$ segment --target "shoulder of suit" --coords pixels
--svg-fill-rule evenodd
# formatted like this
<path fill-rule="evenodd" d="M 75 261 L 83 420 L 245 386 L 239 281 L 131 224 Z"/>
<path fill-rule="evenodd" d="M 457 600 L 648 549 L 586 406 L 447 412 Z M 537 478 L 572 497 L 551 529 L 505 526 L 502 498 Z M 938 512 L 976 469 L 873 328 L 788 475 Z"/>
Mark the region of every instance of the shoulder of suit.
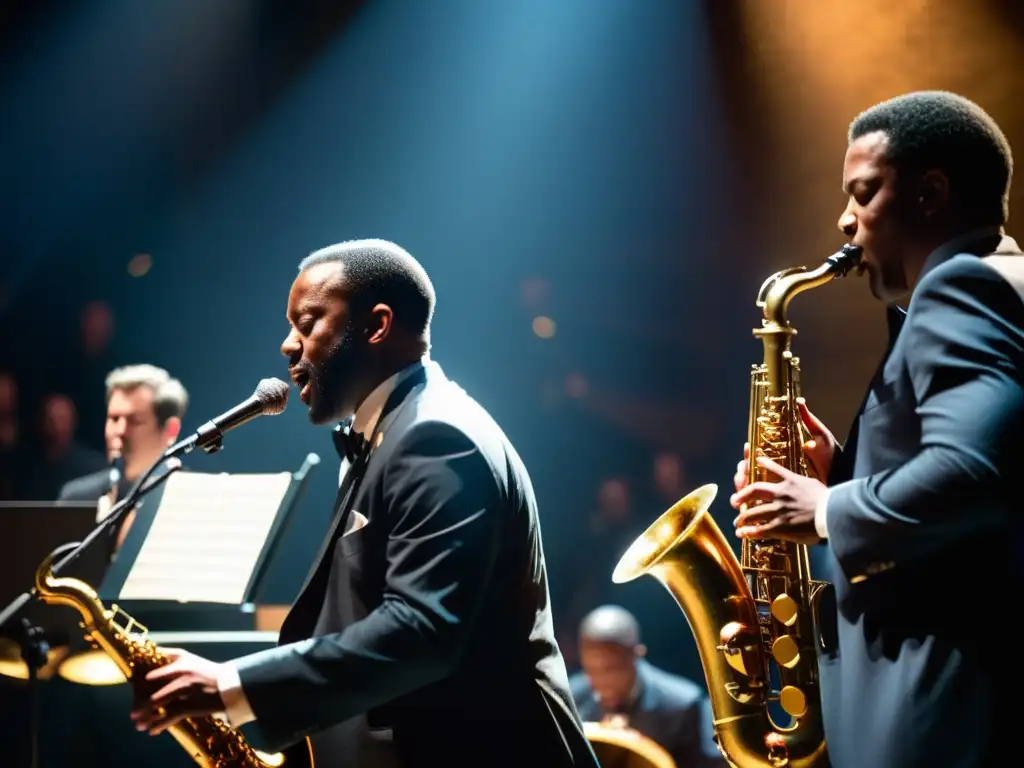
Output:
<path fill-rule="evenodd" d="M 60 490 L 59 499 L 66 501 L 95 501 L 104 493 L 108 470 L 103 469 L 68 481 Z"/>
<path fill-rule="evenodd" d="M 688 679 L 653 666 L 648 663 L 645 685 L 651 686 L 657 691 L 662 705 L 682 709 L 687 709 L 698 705 L 705 695 L 704 690 L 694 682 Z"/>
<path fill-rule="evenodd" d="M 1020 296 L 1024 299 L 1024 254 L 1018 253 L 1005 253 L 998 252 L 980 257 L 982 264 L 999 274 Z"/>
<path fill-rule="evenodd" d="M 409 419 L 402 430 L 403 439 L 410 433 L 416 438 L 443 437 L 461 437 L 486 453 L 492 453 L 505 439 L 503 431 L 486 410 L 479 403 L 453 382 L 446 380 L 442 384 L 427 386 L 413 404 Z"/>
<path fill-rule="evenodd" d="M 915 289 L 914 295 L 929 295 L 935 297 L 953 293 L 973 295 L 980 299 L 988 299 L 993 292 L 997 294 L 1008 287 L 1019 296 L 1024 297 L 1024 255 L 995 253 L 988 255 L 959 254 L 948 259 L 927 273 Z"/>
<path fill-rule="evenodd" d="M 430 382 L 404 406 L 394 422 L 381 431 L 378 446 L 390 443 L 389 455 L 396 457 L 411 453 L 442 451 L 445 455 L 474 453 L 482 462 L 460 462 L 463 471 L 486 470 L 504 496 L 528 500 L 533 498 L 532 485 L 527 470 L 504 431 L 481 405 L 454 382 L 446 380 Z"/>

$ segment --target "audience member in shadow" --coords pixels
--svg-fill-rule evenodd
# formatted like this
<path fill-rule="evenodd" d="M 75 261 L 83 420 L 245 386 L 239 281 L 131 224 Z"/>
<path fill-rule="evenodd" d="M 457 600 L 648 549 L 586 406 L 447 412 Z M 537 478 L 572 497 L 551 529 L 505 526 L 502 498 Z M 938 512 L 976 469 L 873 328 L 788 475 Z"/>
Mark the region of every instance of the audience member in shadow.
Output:
<path fill-rule="evenodd" d="M 76 438 L 78 422 L 77 409 L 71 398 L 64 394 L 54 393 L 44 397 L 40 408 L 39 431 L 37 443 L 31 453 L 31 459 L 25 477 L 25 485 L 21 494 L 24 500 L 53 500 L 57 498 L 62 486 L 73 478 L 103 469 L 107 463 L 102 453 L 84 446 Z"/>

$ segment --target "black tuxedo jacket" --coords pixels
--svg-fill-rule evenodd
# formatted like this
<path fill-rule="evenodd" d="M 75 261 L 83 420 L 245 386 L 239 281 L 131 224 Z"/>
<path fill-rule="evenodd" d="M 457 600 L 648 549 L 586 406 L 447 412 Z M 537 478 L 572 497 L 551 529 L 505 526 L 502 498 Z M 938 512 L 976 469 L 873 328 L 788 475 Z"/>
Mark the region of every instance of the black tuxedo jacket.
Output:
<path fill-rule="evenodd" d="M 726 765 L 715 743 L 713 721 L 704 690 L 694 682 L 655 667 L 642 659 L 637 668 L 639 687 L 636 700 L 625 714 L 629 726 L 649 738 L 668 752 L 678 768 L 719 768 Z M 587 722 L 599 722 L 607 715 L 596 696 L 585 673 L 578 673 L 570 678 L 570 688 L 580 716 Z"/>
<path fill-rule="evenodd" d="M 1005 764 L 1001 751 L 1016 749 L 1016 704 L 999 627 L 1015 613 L 1008 606 L 1020 596 L 1020 502 L 1016 474 L 1024 464 L 1024 257 L 1013 240 L 996 235 L 965 247 L 963 253 L 929 258 L 905 312 L 890 309 L 891 346 L 876 374 L 843 451 L 834 461 L 827 515 L 835 604 L 826 604 L 822 613 L 826 650 L 819 655 L 825 728 L 833 768 L 970 768 Z"/>
<path fill-rule="evenodd" d="M 445 376 L 436 364 L 428 363 L 394 390 L 380 419 L 369 460 L 348 494 L 343 483 L 333 530 L 281 630 L 281 647 L 236 660 L 243 689 L 256 718 L 258 737 L 278 750 L 310 734 L 318 764 L 340 768 L 348 766 L 597 766 L 569 692 L 566 669 L 554 637 L 536 502 L 527 472 L 509 441 L 484 409 Z M 341 536 L 348 518 L 358 512 L 369 520 L 363 527 Z"/>

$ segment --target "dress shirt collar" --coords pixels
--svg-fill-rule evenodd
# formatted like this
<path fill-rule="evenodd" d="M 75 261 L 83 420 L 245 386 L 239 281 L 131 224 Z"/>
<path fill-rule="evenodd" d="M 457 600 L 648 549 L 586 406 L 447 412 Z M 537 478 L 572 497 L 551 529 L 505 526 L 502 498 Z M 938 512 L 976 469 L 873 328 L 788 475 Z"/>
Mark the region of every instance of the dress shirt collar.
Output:
<path fill-rule="evenodd" d="M 352 424 L 352 431 L 360 433 L 365 439 L 370 440 L 389 397 L 402 382 L 415 373 L 423 368 L 428 359 L 426 356 L 407 366 L 381 382 L 365 399 L 356 410 Z"/>
<path fill-rule="evenodd" d="M 348 431 L 361 435 L 363 440 L 369 442 L 372 437 L 389 399 L 399 385 L 423 369 L 430 358 L 426 356 L 400 370 L 383 381 L 367 396 L 357 409 L 355 414 L 346 419 L 336 426 L 332 435 L 337 450 L 342 460 L 339 470 L 339 485 L 342 481 L 350 465 L 346 445 Z"/>

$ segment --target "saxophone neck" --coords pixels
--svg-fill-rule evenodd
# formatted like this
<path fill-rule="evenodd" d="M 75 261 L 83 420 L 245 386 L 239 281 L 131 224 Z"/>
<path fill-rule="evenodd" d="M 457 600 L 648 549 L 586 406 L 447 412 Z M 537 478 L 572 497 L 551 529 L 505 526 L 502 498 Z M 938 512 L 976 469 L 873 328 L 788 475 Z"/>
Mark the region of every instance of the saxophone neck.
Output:
<path fill-rule="evenodd" d="M 817 268 L 810 270 L 805 267 L 796 267 L 780 271 L 770 276 L 762 285 L 759 291 L 756 304 L 763 312 L 762 328 L 754 331 L 756 335 L 775 334 L 783 334 L 787 337 L 795 333 L 787 315 L 788 306 L 793 297 L 804 291 L 820 286 L 838 277 L 843 277 L 860 264 L 863 250 L 858 246 L 845 245 L 841 250 L 830 256 Z"/>
<path fill-rule="evenodd" d="M 46 556 L 37 568 L 34 581 L 35 595 L 46 604 L 59 605 L 76 609 L 82 616 L 85 624 L 90 627 L 96 627 L 104 621 L 106 612 L 98 594 L 89 584 L 78 579 L 63 577 L 58 577 L 53 574 L 53 561 L 59 556 L 66 553 L 67 546 L 58 549 Z"/>

